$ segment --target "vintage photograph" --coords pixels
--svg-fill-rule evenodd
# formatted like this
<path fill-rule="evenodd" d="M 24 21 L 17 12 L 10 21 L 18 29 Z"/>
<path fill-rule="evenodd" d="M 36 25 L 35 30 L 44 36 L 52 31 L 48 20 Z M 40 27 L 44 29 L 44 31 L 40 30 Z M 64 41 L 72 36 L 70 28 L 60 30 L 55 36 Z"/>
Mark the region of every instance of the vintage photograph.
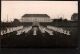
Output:
<path fill-rule="evenodd" d="M 1 47 L 4 48 L 8 47 L 17 48 L 15 47 L 24 48 L 33 47 L 38 48 L 36 47 L 43 48 L 49 48 L 47 47 L 54 48 L 73 48 L 77 47 L 78 39 L 78 1 L 1 1 L 1 28 L 0 33 L 1 39 L 0 37 L 1 41 Z"/>

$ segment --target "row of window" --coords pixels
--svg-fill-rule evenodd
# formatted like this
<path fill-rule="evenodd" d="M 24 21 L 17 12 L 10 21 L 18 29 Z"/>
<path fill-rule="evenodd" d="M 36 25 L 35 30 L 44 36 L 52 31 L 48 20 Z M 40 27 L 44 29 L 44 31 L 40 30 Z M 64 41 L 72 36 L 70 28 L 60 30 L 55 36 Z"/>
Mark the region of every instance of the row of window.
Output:
<path fill-rule="evenodd" d="M 29 18 L 25 19 L 23 19 L 23 22 L 32 22 L 36 21 L 41 22 L 48 22 L 52 21 L 48 18 L 44 19 L 46 18 L 37 19 L 37 18 L 32 19 L 34 18 L 31 19 Z"/>

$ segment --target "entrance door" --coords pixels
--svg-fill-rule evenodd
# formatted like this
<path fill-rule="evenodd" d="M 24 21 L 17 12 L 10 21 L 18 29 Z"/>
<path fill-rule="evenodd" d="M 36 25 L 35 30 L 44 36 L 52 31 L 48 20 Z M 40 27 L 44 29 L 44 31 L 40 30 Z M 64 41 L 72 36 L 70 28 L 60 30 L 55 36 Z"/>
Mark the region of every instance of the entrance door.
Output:
<path fill-rule="evenodd" d="M 35 23 L 34 21 L 32 26 L 39 26 L 39 22 L 35 21 Z"/>

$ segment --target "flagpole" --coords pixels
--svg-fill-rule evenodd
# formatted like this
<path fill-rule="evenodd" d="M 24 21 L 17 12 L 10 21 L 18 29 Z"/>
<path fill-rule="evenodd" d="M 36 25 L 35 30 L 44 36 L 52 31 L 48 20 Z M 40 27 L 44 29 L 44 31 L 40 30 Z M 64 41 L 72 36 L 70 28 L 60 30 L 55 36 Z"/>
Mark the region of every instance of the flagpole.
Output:
<path fill-rule="evenodd" d="M 7 23 L 8 21 L 8 13 L 7 15 Z"/>

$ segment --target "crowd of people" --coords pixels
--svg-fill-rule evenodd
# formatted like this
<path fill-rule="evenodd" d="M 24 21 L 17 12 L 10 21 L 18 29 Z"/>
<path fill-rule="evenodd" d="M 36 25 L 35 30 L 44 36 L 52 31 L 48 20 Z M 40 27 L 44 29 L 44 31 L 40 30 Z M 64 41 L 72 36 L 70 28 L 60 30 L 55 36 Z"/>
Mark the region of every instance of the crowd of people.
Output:
<path fill-rule="evenodd" d="M 23 26 L 19 26 L 15 27 L 6 27 L 6 29 L 2 30 L 2 28 L 0 32 L 2 33 L 0 35 L 2 35 L 15 31 L 22 29 L 23 29 Z"/>
<path fill-rule="evenodd" d="M 32 27 L 31 26 L 27 26 L 22 29 L 18 30 L 16 35 L 19 35 L 24 32 L 25 33 L 26 33 L 30 30 L 31 30 Z"/>
<path fill-rule="evenodd" d="M 72 35 L 69 33 L 71 32 L 67 30 L 62 28 L 52 26 L 48 26 L 46 27 L 52 30 L 63 34 L 70 35 Z"/>
<path fill-rule="evenodd" d="M 39 27 L 25 26 L 26 27 L 22 26 L 12 27 L 12 29 L 7 28 L 10 29 L 6 31 L 5 34 L 3 33 L 0 35 L 4 36 L 2 40 L 2 46 L 6 45 L 9 46 L 14 46 L 12 45 L 17 46 L 27 46 L 25 47 L 32 46 L 39 46 L 48 47 L 46 46 L 50 47 L 50 46 L 54 47 L 57 46 L 55 47 L 60 46 L 65 46 L 69 47 L 70 46 L 74 46 L 74 41 L 72 37 L 73 36 L 67 36 L 72 34 L 69 33 L 71 32 L 67 30 L 62 28 L 51 26 L 44 27 L 44 26 L 39 25 Z M 3 31 L 2 29 L 1 33 Z M 8 34 L 10 35 L 7 35 Z"/>
<path fill-rule="evenodd" d="M 45 33 L 46 31 L 49 35 L 53 35 L 53 31 L 45 27 L 41 26 L 39 28 L 41 32 L 41 33 Z"/>

